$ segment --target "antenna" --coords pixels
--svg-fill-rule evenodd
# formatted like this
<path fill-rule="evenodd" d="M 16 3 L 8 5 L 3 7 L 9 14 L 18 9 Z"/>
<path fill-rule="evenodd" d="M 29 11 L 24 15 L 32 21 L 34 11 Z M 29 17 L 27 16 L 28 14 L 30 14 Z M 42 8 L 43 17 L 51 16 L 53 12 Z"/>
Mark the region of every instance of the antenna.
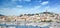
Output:
<path fill-rule="evenodd" d="M 47 13 L 47 10 L 46 11 Z"/>

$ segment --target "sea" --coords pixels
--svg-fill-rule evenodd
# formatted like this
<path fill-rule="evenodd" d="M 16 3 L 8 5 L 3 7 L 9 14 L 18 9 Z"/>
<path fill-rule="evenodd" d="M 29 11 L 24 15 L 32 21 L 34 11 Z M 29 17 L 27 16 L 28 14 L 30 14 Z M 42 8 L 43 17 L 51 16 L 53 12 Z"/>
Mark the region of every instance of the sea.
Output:
<path fill-rule="evenodd" d="M 8 24 L 9 25 L 5 24 L 0 24 L 0 28 L 3 28 L 1 27 L 6 28 L 50 28 L 47 26 L 42 27 L 38 26 L 33 26 L 33 24 L 31 25 L 18 25 L 10 24 L 12 25 Z"/>

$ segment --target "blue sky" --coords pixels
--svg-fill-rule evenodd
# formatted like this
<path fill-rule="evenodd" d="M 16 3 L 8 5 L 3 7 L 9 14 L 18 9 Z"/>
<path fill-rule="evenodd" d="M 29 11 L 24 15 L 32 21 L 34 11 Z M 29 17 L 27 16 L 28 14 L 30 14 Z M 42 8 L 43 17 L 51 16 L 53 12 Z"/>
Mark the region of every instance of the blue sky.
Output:
<path fill-rule="evenodd" d="M 59 13 L 60 15 L 60 0 L 0 0 L 0 14 L 1 14 L 9 16 L 13 16 L 13 15 L 17 16 L 21 14 L 33 14 L 43 12 L 47 10 L 50 12 Z"/>

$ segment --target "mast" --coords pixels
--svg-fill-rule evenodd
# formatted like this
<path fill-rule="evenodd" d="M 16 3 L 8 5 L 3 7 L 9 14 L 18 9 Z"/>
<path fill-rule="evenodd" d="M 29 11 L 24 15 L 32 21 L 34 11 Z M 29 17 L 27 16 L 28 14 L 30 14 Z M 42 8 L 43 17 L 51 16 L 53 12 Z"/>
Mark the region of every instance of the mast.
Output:
<path fill-rule="evenodd" d="M 47 16 L 48 13 L 46 8 L 46 20 L 48 15 Z"/>

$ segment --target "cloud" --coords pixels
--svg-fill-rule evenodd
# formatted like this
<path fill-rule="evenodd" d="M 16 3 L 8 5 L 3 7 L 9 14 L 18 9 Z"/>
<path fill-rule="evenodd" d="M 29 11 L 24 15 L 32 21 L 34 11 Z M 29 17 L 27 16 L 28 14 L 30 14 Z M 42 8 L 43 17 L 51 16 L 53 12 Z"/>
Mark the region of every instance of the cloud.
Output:
<path fill-rule="evenodd" d="M 18 4 L 15 2 L 9 1 L 0 2 L 3 4 L 1 5 L 0 6 L 2 8 L 11 8 L 16 6 Z"/>
<path fill-rule="evenodd" d="M 10 0 L 14 2 L 15 1 L 22 1 L 20 0 Z"/>
<path fill-rule="evenodd" d="M 47 6 L 46 5 L 45 10 L 47 10 L 51 7 Z"/>
<path fill-rule="evenodd" d="M 35 13 L 39 13 L 39 9 L 41 8 L 40 4 L 39 6 L 36 6 L 28 9 L 27 12 L 28 13 L 32 14 Z"/>
<path fill-rule="evenodd" d="M 18 8 L 22 8 L 24 6 L 20 5 L 15 6 Z"/>
<path fill-rule="evenodd" d="M 1 12 L 0 13 L 6 15 L 6 16 L 10 16 L 17 15 L 15 16 L 19 15 L 24 12 L 24 10 L 19 8 L 1 8 L 4 10 L 0 10 Z"/>
<path fill-rule="evenodd" d="M 32 10 L 36 10 L 40 8 L 42 6 L 36 6 L 32 8 L 30 9 Z"/>
<path fill-rule="evenodd" d="M 37 2 L 43 2 L 41 0 Z"/>
<path fill-rule="evenodd" d="M 14 1 L 25 1 L 30 2 L 32 0 L 11 0 Z"/>
<path fill-rule="evenodd" d="M 2 14 L 8 15 L 17 15 L 27 13 L 36 13 L 41 11 L 41 7 L 43 7 L 44 9 L 44 7 L 40 5 L 40 3 L 41 1 L 34 2 L 34 1 L 30 3 L 27 3 L 28 2 L 32 1 L 30 0 L 22 0 L 24 1 L 20 3 L 20 1 L 23 1 L 21 0 L 12 0 L 12 2 L 4 3 L 4 6 L 2 6 L 7 8 L 3 8 L 5 9 L 0 11 L 5 12 Z M 44 1 L 46 2 L 42 2 L 41 4 L 44 5 L 48 4 L 48 1 Z M 24 3 L 25 1 L 26 3 Z M 19 2 L 16 2 L 17 1 Z M 21 4 L 21 5 L 20 6 L 20 4 Z M 23 5 L 22 6 L 22 4 L 23 4 Z M 31 5 L 28 5 L 29 4 Z M 38 4 L 39 4 L 39 5 L 38 6 Z M 27 6 L 28 6 L 28 7 L 27 8 Z M 12 13 L 13 14 L 11 14 L 11 13 Z"/>
<path fill-rule="evenodd" d="M 23 1 L 21 0 L 12 0 L 13 2 L 18 1 Z"/>
<path fill-rule="evenodd" d="M 46 1 L 44 2 L 42 2 L 41 5 L 46 5 L 50 2 Z"/>
<path fill-rule="evenodd" d="M 29 2 L 32 0 L 23 0 Z"/>

